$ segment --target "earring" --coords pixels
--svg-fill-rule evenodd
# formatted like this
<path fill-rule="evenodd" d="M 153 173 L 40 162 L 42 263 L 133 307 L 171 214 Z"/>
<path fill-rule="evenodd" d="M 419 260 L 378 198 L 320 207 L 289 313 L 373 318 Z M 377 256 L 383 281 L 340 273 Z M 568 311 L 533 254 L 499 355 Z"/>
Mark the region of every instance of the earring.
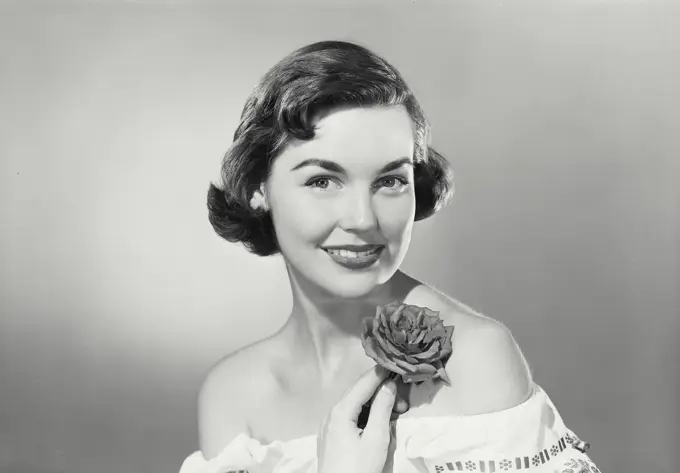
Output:
<path fill-rule="evenodd" d="M 265 211 L 269 211 L 267 204 L 262 195 L 258 192 L 256 192 L 253 196 L 250 201 L 250 205 L 253 210 L 262 209 Z"/>

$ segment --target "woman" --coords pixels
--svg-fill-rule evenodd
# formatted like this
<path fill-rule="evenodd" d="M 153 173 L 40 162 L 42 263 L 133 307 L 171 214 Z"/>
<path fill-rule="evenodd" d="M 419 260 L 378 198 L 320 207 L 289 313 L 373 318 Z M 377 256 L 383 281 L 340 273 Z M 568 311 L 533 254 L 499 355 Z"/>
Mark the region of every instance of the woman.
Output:
<path fill-rule="evenodd" d="M 583 444 L 566 428 L 547 395 L 532 381 L 528 366 L 508 329 L 399 270 L 409 245 L 413 223 L 431 216 L 449 201 L 454 188 L 449 163 L 429 146 L 429 126 L 421 108 L 399 73 L 383 59 L 360 45 L 330 40 L 303 47 L 282 60 L 267 73 L 247 101 L 233 143 L 223 161 L 221 186 L 211 185 L 208 195 L 209 218 L 216 232 L 227 241 L 243 243 L 252 253 L 262 256 L 282 254 L 291 284 L 293 307 L 289 319 L 279 331 L 228 356 L 210 370 L 199 395 L 199 433 L 201 450 L 185 460 L 180 473 L 243 471 L 258 472 L 405 472 L 454 470 L 475 471 L 599 471 L 578 447 Z M 417 385 L 399 385 L 399 392 L 389 394 L 394 385 L 366 354 L 361 342 L 362 321 L 375 316 L 377 306 L 395 301 L 436 310 L 446 326 L 454 326 L 453 351 L 444 368 L 451 385 L 432 379 Z M 363 432 L 359 412 L 372 399 L 370 416 Z"/>

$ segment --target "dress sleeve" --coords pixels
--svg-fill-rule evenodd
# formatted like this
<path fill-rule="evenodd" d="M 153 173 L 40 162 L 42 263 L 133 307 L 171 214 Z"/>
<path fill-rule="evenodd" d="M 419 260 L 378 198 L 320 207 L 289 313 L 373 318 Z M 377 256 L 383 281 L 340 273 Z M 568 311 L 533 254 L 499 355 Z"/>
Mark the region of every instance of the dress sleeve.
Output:
<path fill-rule="evenodd" d="M 500 412 L 471 416 L 427 418 L 413 425 L 405 442 L 405 454 L 413 463 L 422 465 L 423 470 L 433 473 L 456 471 L 489 473 L 504 472 L 548 473 L 601 473 L 586 453 L 590 446 L 565 426 L 559 413 L 548 396 L 540 387 L 535 385 L 533 393 L 527 401 L 515 407 Z"/>
<path fill-rule="evenodd" d="M 269 444 L 263 444 L 243 433 L 241 433 L 214 458 L 206 460 L 200 451 L 194 452 L 185 459 L 178 473 L 311 473 L 316 472 L 316 451 L 315 438 L 311 437 L 298 439 L 294 441 L 284 442 L 276 441 Z"/>

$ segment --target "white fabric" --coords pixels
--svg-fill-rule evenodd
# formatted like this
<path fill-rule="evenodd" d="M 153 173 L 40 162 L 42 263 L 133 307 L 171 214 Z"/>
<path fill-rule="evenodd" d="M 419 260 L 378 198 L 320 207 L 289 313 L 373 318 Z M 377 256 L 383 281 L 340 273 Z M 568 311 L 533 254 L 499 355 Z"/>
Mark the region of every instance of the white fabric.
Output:
<path fill-rule="evenodd" d="M 556 408 L 548 396 L 538 385 L 534 385 L 532 395 L 522 404 L 499 412 L 470 416 L 417 417 L 398 419 L 392 422 L 392 448 L 385 470 L 395 473 L 435 473 L 451 471 L 484 472 L 525 471 L 529 473 L 601 473 L 584 451 L 583 443 L 564 424 Z M 316 435 L 263 444 L 241 432 L 216 458 L 206 461 L 199 450 L 185 459 L 179 473 L 227 473 L 243 471 L 250 473 L 317 473 Z"/>

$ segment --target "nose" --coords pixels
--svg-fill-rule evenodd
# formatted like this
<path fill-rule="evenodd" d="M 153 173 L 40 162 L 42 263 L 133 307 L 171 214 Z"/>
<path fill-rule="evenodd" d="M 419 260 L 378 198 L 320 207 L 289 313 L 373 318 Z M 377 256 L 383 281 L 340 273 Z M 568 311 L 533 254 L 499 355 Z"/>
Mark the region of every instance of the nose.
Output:
<path fill-rule="evenodd" d="M 345 202 L 343 202 L 341 227 L 346 231 L 364 232 L 373 229 L 377 223 L 377 219 L 371 199 L 370 193 L 357 192 L 349 195 Z"/>

